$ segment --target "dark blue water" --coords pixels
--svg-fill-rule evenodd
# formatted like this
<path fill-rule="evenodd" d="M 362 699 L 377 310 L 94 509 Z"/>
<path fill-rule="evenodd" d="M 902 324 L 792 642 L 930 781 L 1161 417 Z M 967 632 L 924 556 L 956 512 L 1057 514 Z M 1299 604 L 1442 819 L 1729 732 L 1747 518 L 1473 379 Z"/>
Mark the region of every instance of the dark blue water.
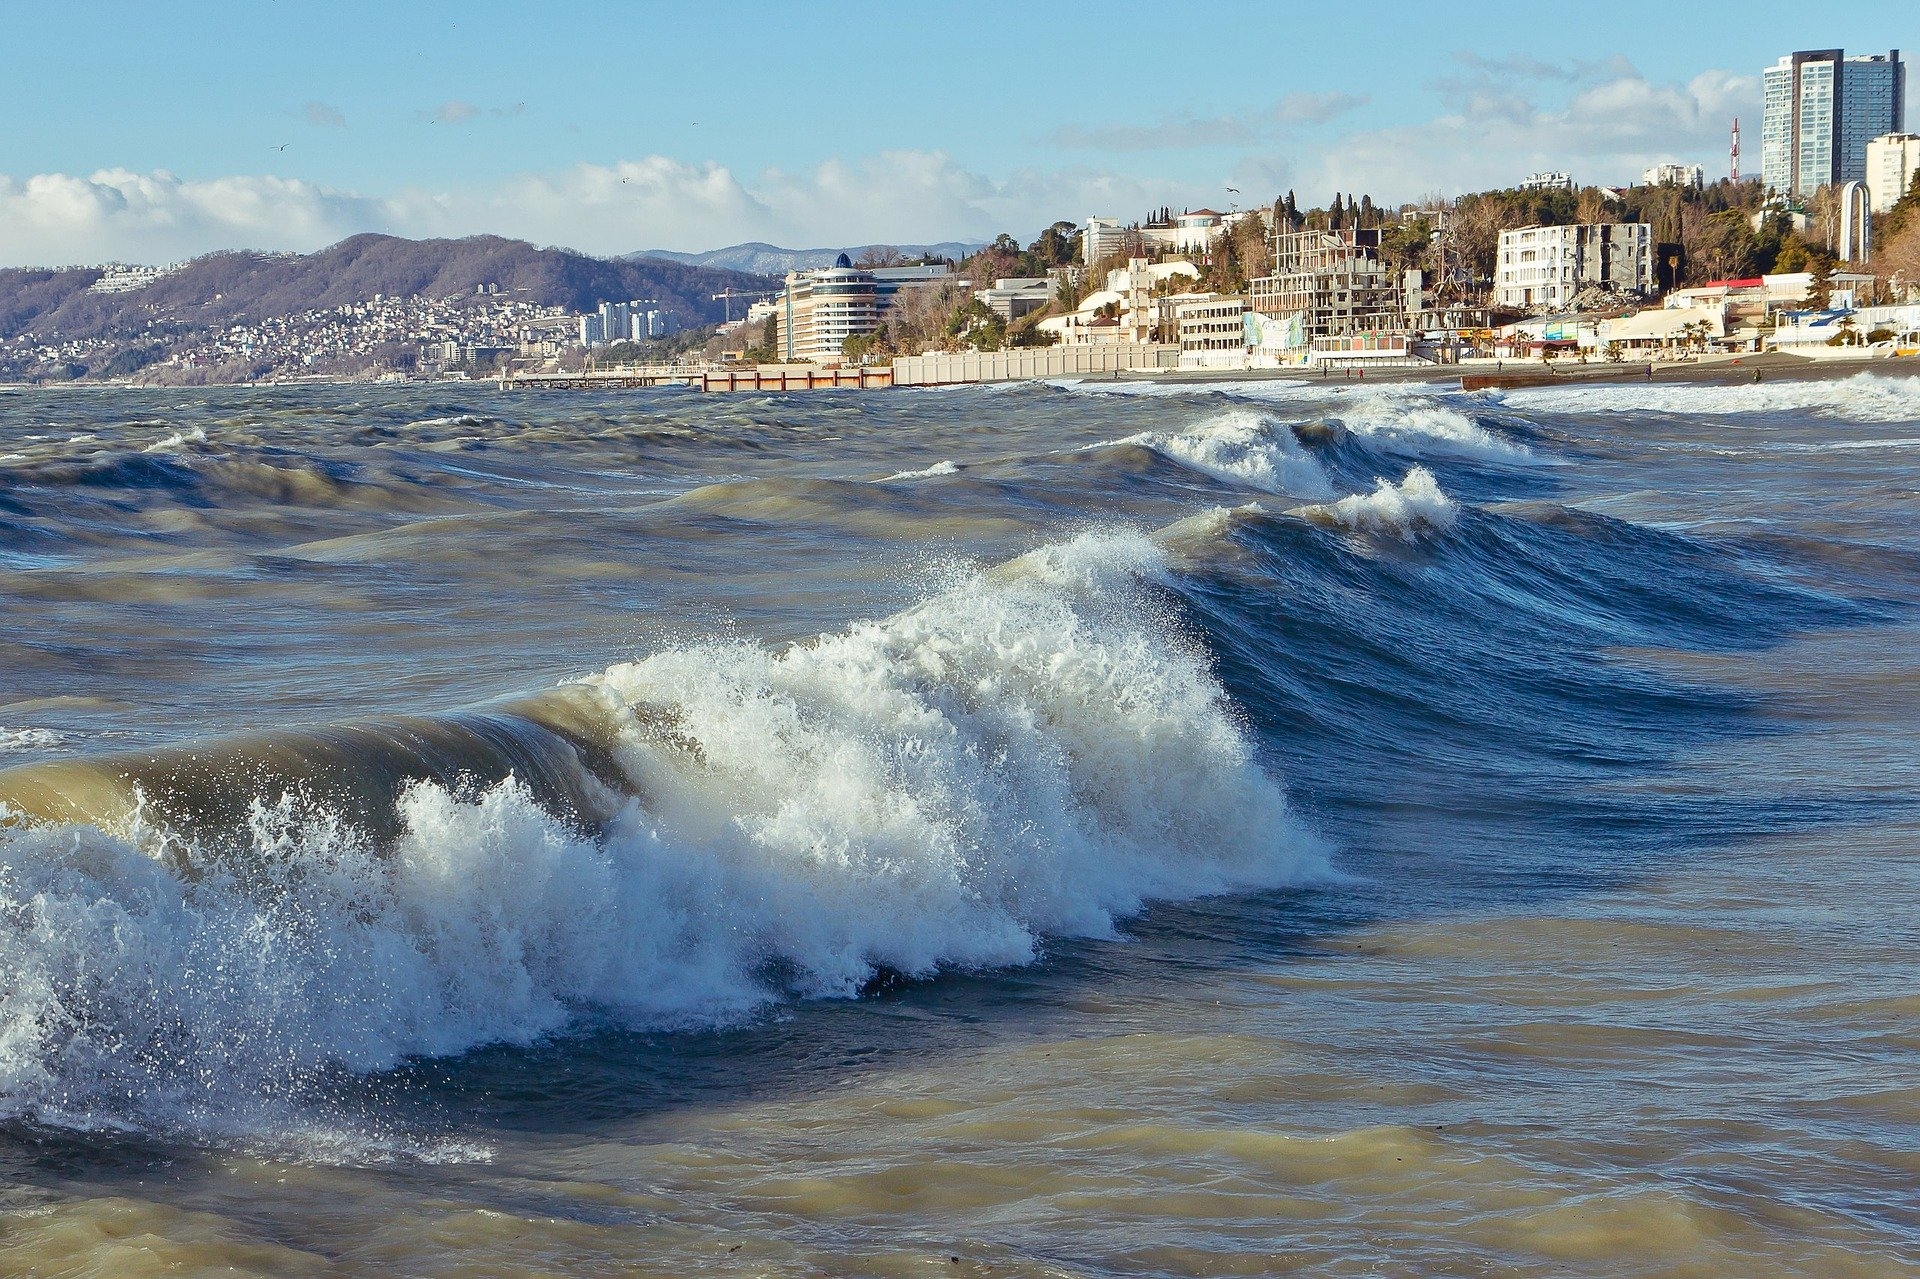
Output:
<path fill-rule="evenodd" d="M 1430 386 L 1027 387 L 774 397 L 343 389 L 0 393 L 0 792 L 14 808 L 0 841 L 0 1167 L 15 1211 L 0 1258 L 17 1269 L 116 1268 L 134 1236 L 150 1261 L 263 1273 L 1277 1273 L 1904 1273 L 1919 1261 L 1914 891 L 1920 382 L 1886 376 L 1759 385 L 1600 386 L 1472 397 Z"/>

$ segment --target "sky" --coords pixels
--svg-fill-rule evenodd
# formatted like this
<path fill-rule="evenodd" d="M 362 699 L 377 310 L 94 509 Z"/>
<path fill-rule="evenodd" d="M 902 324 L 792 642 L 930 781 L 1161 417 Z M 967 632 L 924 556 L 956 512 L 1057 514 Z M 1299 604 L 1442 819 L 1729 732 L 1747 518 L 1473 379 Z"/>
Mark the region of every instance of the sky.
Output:
<path fill-rule="evenodd" d="M 312 250 L 364 230 L 418 237 L 496 233 L 607 256 L 650 248 L 697 251 L 755 239 L 792 247 L 1033 237 L 1055 219 L 1139 218 L 1155 207 L 1246 207 L 1294 189 L 1303 208 L 1348 191 L 1388 203 L 1507 185 L 1535 169 L 1566 170 L 1579 182 L 1628 183 L 1655 161 L 1681 160 L 1726 173 L 1728 125 L 1741 118 L 1744 172 L 1758 172 L 1760 70 L 1792 49 L 1843 47 L 1851 54 L 1920 47 L 1920 3 L 1896 2 L 1505 4 L 1454 3 L 999 3 L 698 4 L 256 0 L 0 2 L 0 265 L 173 261 L 217 249 Z"/>

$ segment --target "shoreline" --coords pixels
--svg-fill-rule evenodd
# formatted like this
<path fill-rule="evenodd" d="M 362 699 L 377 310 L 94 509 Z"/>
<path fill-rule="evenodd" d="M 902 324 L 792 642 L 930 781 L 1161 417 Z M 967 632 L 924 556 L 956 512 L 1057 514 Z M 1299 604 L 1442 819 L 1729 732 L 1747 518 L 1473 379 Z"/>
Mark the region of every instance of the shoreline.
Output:
<path fill-rule="evenodd" d="M 1294 369 L 1229 370 L 1140 370 L 1120 373 L 1115 381 L 1178 385 L 1228 384 L 1255 381 L 1283 381 L 1309 384 L 1348 385 L 1424 383 L 1445 386 L 1473 376 L 1525 379 L 1524 390 L 1602 383 L 1648 382 L 1646 361 L 1609 365 L 1574 365 L 1564 368 L 1543 367 L 1537 363 L 1510 361 L 1503 366 L 1484 364 L 1368 369 L 1364 378 Z M 1864 372 L 1893 377 L 1920 377 L 1920 357 L 1878 357 L 1817 360 L 1778 352 L 1766 352 L 1698 361 L 1654 363 L 1650 383 L 1731 384 L 1753 383 L 1756 370 L 1762 382 L 1838 380 Z"/>
<path fill-rule="evenodd" d="M 1363 377 L 1310 372 L 1302 368 L 1227 370 L 1140 369 L 1119 371 L 1108 377 L 1010 379 L 992 382 L 938 384 L 940 389 L 974 386 L 1100 381 L 1198 387 L 1268 381 L 1335 386 L 1417 383 L 1457 389 L 1466 377 L 1515 378 L 1512 386 L 1493 385 L 1474 389 L 1547 389 L 1559 385 L 1642 382 L 1732 385 L 1753 382 L 1756 370 L 1762 382 L 1836 380 L 1863 373 L 1902 378 L 1920 376 L 1920 357 L 1887 357 L 1812 359 L 1776 351 L 1692 361 L 1653 364 L 1651 380 L 1645 360 L 1617 365 L 1577 364 L 1555 368 L 1515 360 L 1496 366 L 1481 363 L 1368 369 Z M 292 389 L 304 386 L 374 386 L 431 388 L 492 387 L 492 379 L 460 381 L 376 381 L 350 378 L 306 378 L 296 382 L 234 382 L 185 387 L 127 382 L 74 380 L 55 383 L 0 383 L 0 393 L 69 389 L 145 391 L 200 391 L 222 389 Z"/>

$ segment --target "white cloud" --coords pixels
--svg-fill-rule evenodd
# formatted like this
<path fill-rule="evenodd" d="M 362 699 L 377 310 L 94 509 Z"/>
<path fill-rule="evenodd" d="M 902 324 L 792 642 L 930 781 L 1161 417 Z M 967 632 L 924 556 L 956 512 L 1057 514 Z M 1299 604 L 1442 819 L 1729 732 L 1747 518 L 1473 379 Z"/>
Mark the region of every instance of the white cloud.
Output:
<path fill-rule="evenodd" d="M 1359 132 L 1314 149 L 1249 146 L 1229 167 L 1224 183 L 1199 185 L 1078 164 L 992 176 L 967 167 L 943 152 L 908 150 L 829 160 L 807 170 L 740 175 L 724 165 L 657 156 L 515 176 L 485 187 L 362 194 L 277 175 L 184 179 L 164 171 L 0 177 L 0 265 L 119 260 L 162 262 L 222 248 L 313 250 L 363 230 L 422 236 L 494 233 L 610 255 L 641 248 L 706 249 L 749 239 L 794 247 L 988 237 L 1005 230 L 1025 240 L 1058 218 L 1134 217 L 1163 204 L 1179 207 L 1231 201 L 1252 207 L 1293 186 L 1304 204 L 1319 204 L 1336 192 L 1370 193 L 1379 202 L 1507 185 L 1536 168 L 1565 169 L 1584 182 L 1628 182 L 1652 162 L 1677 158 L 1717 166 L 1732 115 L 1758 117 L 1755 79 L 1713 70 L 1682 85 L 1658 84 L 1619 68 L 1465 65 L 1471 82 L 1444 89 L 1445 113 L 1427 122 Z M 1285 100 L 1262 117 L 1266 129 L 1343 108 L 1337 101 Z M 446 103 L 441 119 L 520 114 L 521 104 L 485 111 L 468 103 Z M 1528 86 L 1559 85 L 1573 96 L 1555 110 L 1538 106 Z M 1207 121 L 1172 121 L 1146 128 L 1206 127 Z"/>
<path fill-rule="evenodd" d="M 86 177 L 50 173 L 21 179 L 0 176 L 0 266 L 120 260 L 163 262 L 223 248 L 313 250 L 362 230 L 419 237 L 492 233 L 608 254 L 652 247 L 702 249 L 755 238 L 795 247 L 987 237 L 1005 230 L 1027 239 L 1060 216 L 1077 220 L 1095 212 L 1131 216 L 1159 204 L 1204 198 L 1186 187 L 1075 166 L 1050 172 L 1022 171 L 999 180 L 968 170 L 940 152 L 902 151 L 849 160 L 833 159 L 804 172 L 771 170 L 745 180 L 724 166 L 655 156 L 609 165 L 580 164 L 557 172 L 521 175 L 481 189 L 433 191 L 410 189 L 373 197 L 273 175 L 190 180 L 164 172 L 101 171 Z"/>
<path fill-rule="evenodd" d="M 220 248 L 280 249 L 318 247 L 381 222 L 384 204 L 299 180 L 267 176 L 239 176 L 189 182 L 163 170 L 140 174 L 115 168 L 84 177 L 50 173 L 17 180 L 0 174 L 0 265 L 52 264 L 112 260 L 164 262 Z"/>
<path fill-rule="evenodd" d="M 1711 174 L 1721 170 L 1729 126 L 1735 115 L 1752 118 L 1757 133 L 1760 94 L 1757 78 L 1721 71 L 1704 72 L 1685 84 L 1657 84 L 1630 70 L 1585 83 L 1560 110 L 1545 110 L 1512 81 L 1446 85 L 1449 113 L 1425 122 L 1356 134 L 1328 148 L 1301 181 L 1317 204 L 1336 191 L 1369 192 L 1380 202 L 1415 198 L 1431 190 L 1454 192 L 1508 186 L 1532 170 L 1552 169 L 1570 172 L 1577 181 L 1609 184 L 1637 181 L 1642 169 L 1664 159 L 1703 163 Z M 1566 78 L 1586 78 L 1591 70 L 1577 67 Z"/>

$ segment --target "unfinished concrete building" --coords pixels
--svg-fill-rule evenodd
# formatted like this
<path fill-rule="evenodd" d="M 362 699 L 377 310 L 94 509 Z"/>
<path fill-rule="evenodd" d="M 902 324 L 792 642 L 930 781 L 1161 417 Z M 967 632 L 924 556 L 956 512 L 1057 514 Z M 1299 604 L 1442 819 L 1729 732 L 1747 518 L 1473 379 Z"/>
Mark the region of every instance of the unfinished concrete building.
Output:
<path fill-rule="evenodd" d="M 1248 305 L 1256 313 L 1283 320 L 1298 317 L 1304 339 L 1387 331 L 1404 331 L 1409 327 L 1404 290 L 1399 279 L 1380 258 L 1378 231 L 1279 231 L 1273 237 L 1273 274 L 1250 281 Z"/>

